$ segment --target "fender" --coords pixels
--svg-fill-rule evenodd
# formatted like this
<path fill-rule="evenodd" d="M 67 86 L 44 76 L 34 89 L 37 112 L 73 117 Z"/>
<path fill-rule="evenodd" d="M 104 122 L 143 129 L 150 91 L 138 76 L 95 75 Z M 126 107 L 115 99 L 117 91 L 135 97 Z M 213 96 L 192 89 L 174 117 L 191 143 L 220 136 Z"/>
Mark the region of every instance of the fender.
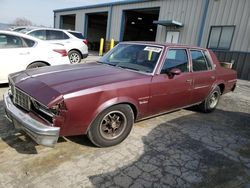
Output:
<path fill-rule="evenodd" d="M 216 80 L 213 84 L 209 93 L 210 94 L 218 85 L 223 84 L 226 86 L 225 81 L 223 80 Z M 221 94 L 222 96 L 222 93 Z"/>
<path fill-rule="evenodd" d="M 126 97 L 115 97 L 117 98 L 113 98 L 107 101 L 106 101 L 99 106 L 92 115 L 91 118 L 92 120 L 88 126 L 88 127 L 85 132 L 86 135 L 90 127 L 99 114 L 110 107 L 115 105 L 124 103 L 133 105 L 136 109 L 137 113 L 138 116 L 139 113 L 138 102 L 133 99 L 134 98 Z M 136 116 L 135 119 L 137 118 Z"/>

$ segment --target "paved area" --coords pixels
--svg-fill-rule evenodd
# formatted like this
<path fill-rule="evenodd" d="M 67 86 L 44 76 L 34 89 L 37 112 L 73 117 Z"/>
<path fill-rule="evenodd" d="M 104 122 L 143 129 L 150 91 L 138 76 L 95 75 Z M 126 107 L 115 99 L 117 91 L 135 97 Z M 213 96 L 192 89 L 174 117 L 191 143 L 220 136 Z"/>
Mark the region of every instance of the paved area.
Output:
<path fill-rule="evenodd" d="M 102 57 L 98 55 L 98 52 L 94 51 L 89 51 L 89 56 L 87 58 L 83 59 L 82 59 L 81 63 L 87 63 L 95 61 L 97 61 Z"/>
<path fill-rule="evenodd" d="M 95 148 L 85 136 L 61 138 L 55 148 L 48 148 L 36 145 L 28 136 L 15 132 L 11 125 L 4 117 L 2 98 L 0 98 L 0 187 L 119 187 L 193 187 L 223 187 L 227 188 L 234 187 L 250 188 L 250 86 L 250 82 L 240 80 L 236 92 L 223 95 L 217 110 L 209 115 L 190 110 L 182 110 L 137 123 L 128 138 L 122 144 L 108 148 Z M 8 89 L 3 85 L 0 89 L 0 95 Z"/>

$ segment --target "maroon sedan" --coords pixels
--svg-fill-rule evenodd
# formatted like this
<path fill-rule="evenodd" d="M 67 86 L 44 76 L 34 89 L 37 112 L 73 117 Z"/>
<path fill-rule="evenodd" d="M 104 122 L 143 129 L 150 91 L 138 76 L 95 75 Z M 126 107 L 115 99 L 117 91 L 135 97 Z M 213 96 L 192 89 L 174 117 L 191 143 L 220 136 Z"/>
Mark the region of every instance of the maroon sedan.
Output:
<path fill-rule="evenodd" d="M 97 62 L 86 64 L 66 65 L 33 69 L 20 72 L 9 75 L 9 92 L 4 95 L 6 114 L 15 127 L 23 130 L 28 134 L 39 144 L 47 146 L 54 146 L 60 136 L 80 135 L 87 134 L 89 138 L 96 146 L 103 147 L 115 145 L 121 142 L 128 136 L 135 121 L 183 108 L 196 105 L 204 112 L 211 112 L 215 109 L 222 94 L 233 91 L 236 85 L 236 72 L 232 70 L 221 67 L 215 55 L 209 50 L 197 47 L 141 42 L 122 42 Z"/>

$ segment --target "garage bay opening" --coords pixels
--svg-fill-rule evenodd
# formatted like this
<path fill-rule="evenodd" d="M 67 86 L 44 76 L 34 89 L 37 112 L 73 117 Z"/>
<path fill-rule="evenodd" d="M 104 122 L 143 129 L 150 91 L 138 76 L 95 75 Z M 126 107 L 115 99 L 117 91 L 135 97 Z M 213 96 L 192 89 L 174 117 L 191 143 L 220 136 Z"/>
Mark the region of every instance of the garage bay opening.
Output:
<path fill-rule="evenodd" d="M 151 8 L 149 9 L 140 9 L 128 10 L 124 11 L 124 18 L 123 23 L 124 21 L 123 30 L 123 35 L 121 39 L 123 41 L 155 41 L 157 26 L 156 24 L 153 24 L 153 21 L 158 20 L 159 16 L 159 8 Z"/>
<path fill-rule="evenodd" d="M 103 38 L 105 39 L 106 37 L 107 28 L 108 12 L 103 12 L 99 13 L 96 13 L 86 14 L 87 17 L 86 22 L 86 26 L 87 30 L 86 30 L 85 34 L 87 33 L 88 44 L 89 50 L 91 50 L 98 51 L 98 50 L 100 46 L 100 39 Z"/>

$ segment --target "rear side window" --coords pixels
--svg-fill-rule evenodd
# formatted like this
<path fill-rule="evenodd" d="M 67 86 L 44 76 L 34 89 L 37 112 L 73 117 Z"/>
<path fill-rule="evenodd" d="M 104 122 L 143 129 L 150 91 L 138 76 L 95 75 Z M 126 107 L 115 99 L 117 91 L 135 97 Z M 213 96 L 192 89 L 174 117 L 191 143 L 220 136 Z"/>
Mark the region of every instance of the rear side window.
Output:
<path fill-rule="evenodd" d="M 69 37 L 62 31 L 51 30 L 47 30 L 46 33 L 46 40 L 60 40 L 69 39 Z"/>
<path fill-rule="evenodd" d="M 23 38 L 23 39 L 25 42 L 27 47 L 33 47 L 35 45 L 35 41 L 29 39 Z"/>
<path fill-rule="evenodd" d="M 199 71 L 203 71 L 210 70 L 211 68 L 211 63 L 208 67 L 208 63 L 202 52 L 199 50 L 191 50 L 192 64 L 193 70 L 194 72 Z"/>
<path fill-rule="evenodd" d="M 182 49 L 169 49 L 167 53 L 167 56 L 162 69 L 161 72 L 162 73 L 168 73 L 171 69 L 176 68 L 180 69 L 183 72 L 188 72 L 188 59 L 186 50 Z"/>
<path fill-rule="evenodd" d="M 211 58 L 210 60 L 209 52 L 207 51 L 203 51 L 203 53 L 206 59 L 207 63 L 209 69 L 212 70 L 213 69 L 213 65 L 211 64 L 213 64 Z"/>
<path fill-rule="evenodd" d="M 71 34 L 76 37 L 80 39 L 85 39 L 83 35 L 81 34 L 83 33 L 72 32 L 68 32 Z"/>
<path fill-rule="evenodd" d="M 46 40 L 46 34 L 45 30 L 36 30 L 29 33 L 29 35 L 30 35 L 37 38 L 42 40 Z"/>

